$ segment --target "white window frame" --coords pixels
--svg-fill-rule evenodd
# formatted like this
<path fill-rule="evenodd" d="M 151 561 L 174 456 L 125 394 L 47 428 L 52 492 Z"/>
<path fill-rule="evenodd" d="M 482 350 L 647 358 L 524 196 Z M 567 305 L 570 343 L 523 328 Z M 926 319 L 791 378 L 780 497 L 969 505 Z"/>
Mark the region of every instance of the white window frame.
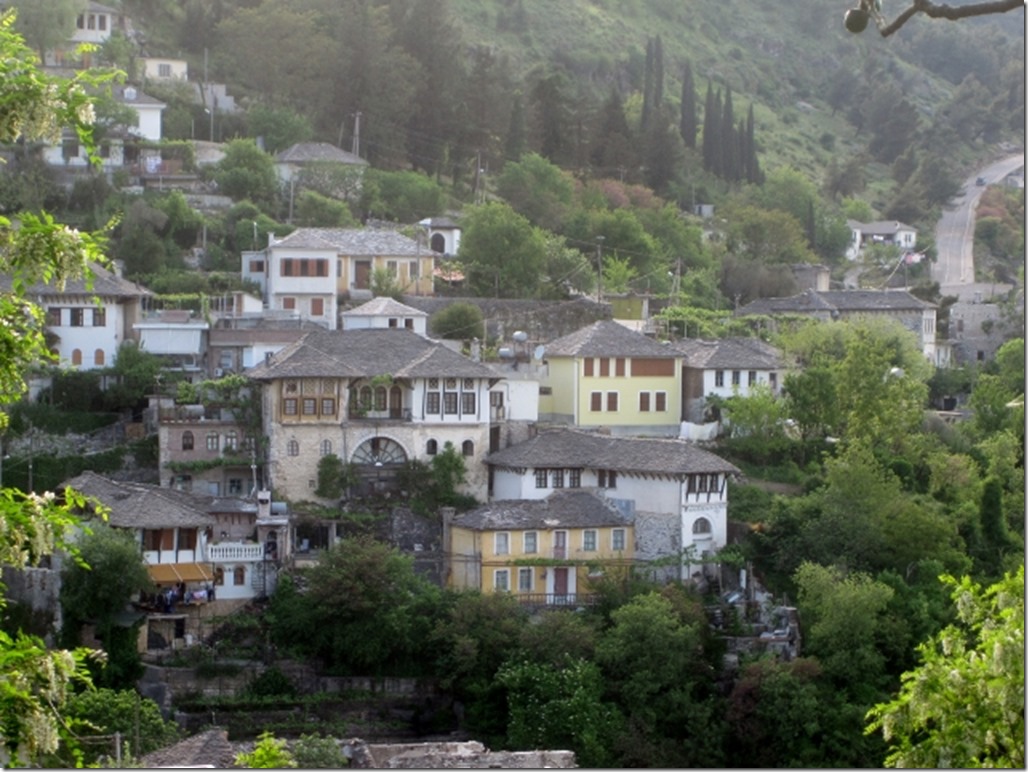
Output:
<path fill-rule="evenodd" d="M 584 529 L 582 535 L 582 550 L 586 552 L 595 552 L 598 548 L 598 539 L 596 529 Z"/>
<path fill-rule="evenodd" d="M 538 532 L 534 531 L 526 531 L 523 535 L 523 554 L 538 554 Z"/>
<path fill-rule="evenodd" d="M 505 568 L 494 570 L 493 579 L 493 586 L 495 591 L 500 592 L 510 592 L 510 570 Z"/>
<path fill-rule="evenodd" d="M 626 529 L 622 528 L 614 528 L 611 532 L 611 547 L 612 551 L 624 551 L 626 548 Z"/>
<path fill-rule="evenodd" d="M 521 567 L 518 571 L 518 591 L 531 593 L 534 588 L 534 569 L 530 567 Z M 527 582 L 525 581 L 525 577 L 527 577 Z"/>
<path fill-rule="evenodd" d="M 505 531 L 502 532 L 496 532 L 494 535 L 494 555 L 510 555 L 510 533 Z"/>

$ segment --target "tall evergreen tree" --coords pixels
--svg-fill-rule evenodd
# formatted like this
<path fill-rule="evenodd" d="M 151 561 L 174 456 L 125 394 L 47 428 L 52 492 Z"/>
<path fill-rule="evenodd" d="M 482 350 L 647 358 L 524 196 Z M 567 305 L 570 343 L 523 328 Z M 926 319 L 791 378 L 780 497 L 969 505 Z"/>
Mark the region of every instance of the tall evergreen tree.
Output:
<path fill-rule="evenodd" d="M 550 71 L 539 74 L 531 93 L 537 145 L 541 154 L 553 163 L 560 165 L 568 161 L 569 140 L 570 134 L 569 130 L 568 101 L 564 76 L 558 71 Z"/>
<path fill-rule="evenodd" d="M 682 80 L 681 105 L 680 132 L 685 146 L 689 148 L 695 148 L 698 129 L 697 107 L 696 102 L 695 87 L 690 63 L 687 59 L 683 67 Z"/>
<path fill-rule="evenodd" d="M 665 194 L 668 186 L 681 167 L 682 155 L 680 138 L 675 130 L 672 117 L 666 109 L 655 109 L 651 119 L 651 125 L 646 137 L 645 148 L 645 171 L 644 180 L 647 186 L 659 194 Z"/>
<path fill-rule="evenodd" d="M 521 92 L 515 94 L 512 101 L 508 129 L 507 129 L 504 152 L 504 158 L 508 161 L 518 161 L 527 149 L 525 112 Z"/>
<path fill-rule="evenodd" d="M 647 38 L 643 88 L 643 96 L 640 119 L 640 132 L 645 135 L 650 123 L 650 119 L 654 106 L 654 44 L 652 38 Z"/>
<path fill-rule="evenodd" d="M 652 103 L 653 111 L 659 110 L 663 107 L 664 85 L 664 68 L 662 42 L 661 38 L 658 34 L 654 41 L 653 68 L 653 88 Z"/>
<path fill-rule="evenodd" d="M 612 88 L 610 93 L 599 114 L 594 140 L 589 156 L 590 163 L 601 176 L 615 176 L 637 164 L 633 144 L 632 134 L 625 115 L 621 97 L 616 88 Z"/>
<path fill-rule="evenodd" d="M 706 171 L 715 172 L 719 164 L 719 148 L 717 144 L 717 135 L 720 118 L 720 110 L 717 104 L 712 83 L 708 82 L 708 86 L 705 99 L 702 145 L 703 164 Z"/>
<path fill-rule="evenodd" d="M 734 181 L 739 179 L 738 146 L 734 140 L 735 126 L 731 90 L 729 86 L 726 91 L 720 125 L 723 135 L 720 139 L 722 157 L 720 175 L 727 180 Z"/>

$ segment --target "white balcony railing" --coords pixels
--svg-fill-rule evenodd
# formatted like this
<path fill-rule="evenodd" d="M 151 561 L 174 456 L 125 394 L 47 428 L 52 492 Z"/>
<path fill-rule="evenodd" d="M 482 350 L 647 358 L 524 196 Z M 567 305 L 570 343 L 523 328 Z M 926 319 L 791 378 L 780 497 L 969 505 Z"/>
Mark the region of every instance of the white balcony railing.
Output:
<path fill-rule="evenodd" d="M 225 543 L 207 545 L 208 559 L 212 562 L 253 561 L 258 561 L 264 558 L 264 549 L 263 544 Z"/>

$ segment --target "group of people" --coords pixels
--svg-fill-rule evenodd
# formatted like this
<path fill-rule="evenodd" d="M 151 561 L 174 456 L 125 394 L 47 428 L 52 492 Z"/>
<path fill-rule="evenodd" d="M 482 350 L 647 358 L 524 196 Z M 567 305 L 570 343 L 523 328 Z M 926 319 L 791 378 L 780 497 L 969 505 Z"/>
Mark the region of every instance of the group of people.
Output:
<path fill-rule="evenodd" d="M 148 601 L 164 613 L 169 614 L 174 612 L 176 603 L 189 602 L 209 602 L 215 600 L 215 592 L 213 584 L 207 584 L 202 590 L 188 591 L 184 582 L 180 582 L 175 585 L 167 587 L 157 592 L 149 599 L 144 595 L 143 600 L 144 604 Z"/>

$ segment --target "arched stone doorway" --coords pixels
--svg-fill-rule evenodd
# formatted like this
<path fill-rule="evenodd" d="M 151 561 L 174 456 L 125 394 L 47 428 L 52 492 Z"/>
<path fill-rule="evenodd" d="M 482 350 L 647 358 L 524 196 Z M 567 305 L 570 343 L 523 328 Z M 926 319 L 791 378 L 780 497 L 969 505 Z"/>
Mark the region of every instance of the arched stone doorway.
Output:
<path fill-rule="evenodd" d="M 390 491 L 394 486 L 397 471 L 407 462 L 408 456 L 403 447 L 396 441 L 387 437 L 375 436 L 364 441 L 356 449 L 351 458 L 361 478 L 360 493 L 365 495 L 369 493 L 384 493 Z"/>

